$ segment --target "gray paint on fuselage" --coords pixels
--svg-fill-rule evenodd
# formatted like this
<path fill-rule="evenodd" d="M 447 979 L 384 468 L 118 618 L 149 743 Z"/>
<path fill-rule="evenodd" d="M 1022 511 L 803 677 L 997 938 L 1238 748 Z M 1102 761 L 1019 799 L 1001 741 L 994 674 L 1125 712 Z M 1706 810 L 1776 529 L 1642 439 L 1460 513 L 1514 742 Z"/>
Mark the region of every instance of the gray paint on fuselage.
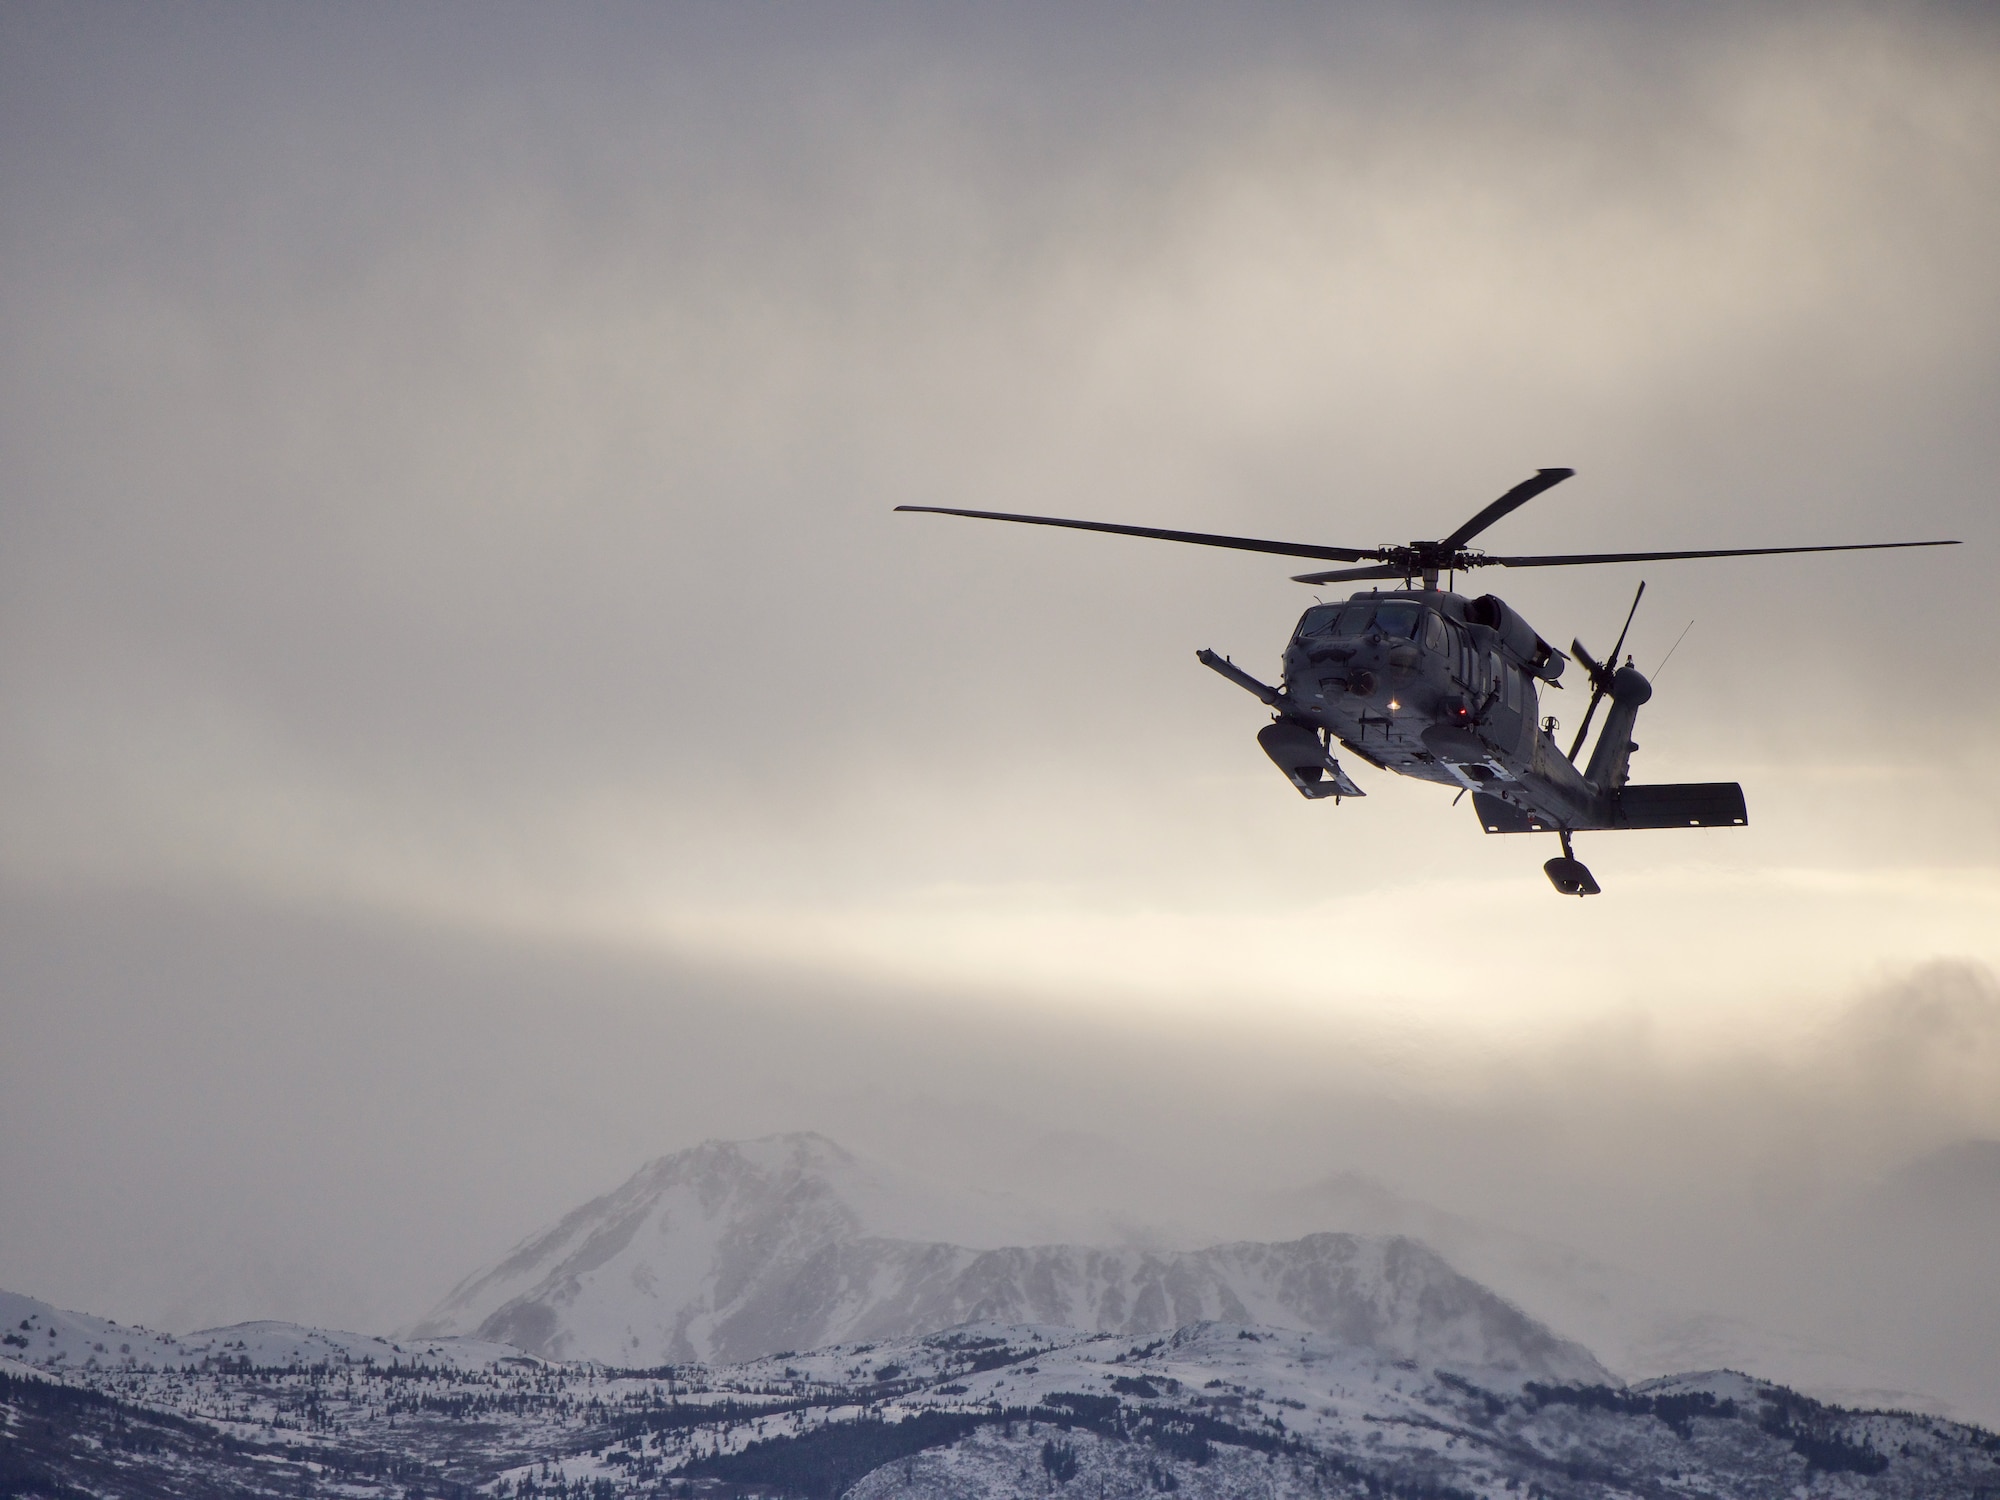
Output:
<path fill-rule="evenodd" d="M 1341 603 L 1308 609 L 1285 652 L 1283 679 L 1291 714 L 1328 731 L 1349 749 L 1386 769 L 1453 787 L 1474 786 L 1570 828 L 1605 826 L 1604 800 L 1541 727 L 1536 664 L 1509 650 L 1501 632 L 1467 620 L 1468 599 L 1446 590 L 1383 590 L 1356 594 Z M 1452 700 L 1465 704 L 1483 757 L 1458 760 L 1441 757 L 1425 744 L 1424 731 L 1450 722 Z M 1409 633 L 1389 633 L 1371 619 L 1357 632 L 1351 630 L 1356 606 L 1406 602 L 1417 606 Z"/>

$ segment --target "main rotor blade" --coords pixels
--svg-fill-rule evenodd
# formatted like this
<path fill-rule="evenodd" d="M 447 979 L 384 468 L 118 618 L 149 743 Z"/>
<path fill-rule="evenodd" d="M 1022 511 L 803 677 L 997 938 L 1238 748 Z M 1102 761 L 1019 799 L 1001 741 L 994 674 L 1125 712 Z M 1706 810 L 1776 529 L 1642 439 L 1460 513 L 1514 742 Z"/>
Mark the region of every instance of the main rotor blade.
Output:
<path fill-rule="evenodd" d="M 1260 539 L 1040 516 L 935 507 L 907 505 L 895 507 L 898 512 L 928 513 L 1093 531 L 1297 557 L 1352 562 L 1380 556 L 1378 549 L 1362 550 Z"/>
<path fill-rule="evenodd" d="M 1858 550 L 1878 550 L 1955 545 L 1962 544 L 1954 538 L 1950 540 L 1834 545 L 1703 550 L 1524 556 L 1471 555 L 1459 564 L 1464 567 L 1496 565 L 1510 567 L 1535 567 L 1806 553 Z"/>
<path fill-rule="evenodd" d="M 1575 471 L 1569 468 L 1542 468 L 1534 476 L 1511 489 L 1468 520 L 1439 544 L 1444 548 L 1456 548 L 1533 498 L 1574 475 Z"/>
<path fill-rule="evenodd" d="M 1393 566 L 1368 566 L 1300 575 L 1294 575 L 1292 581 L 1311 584 L 1393 578 L 1400 579 L 1410 576 L 1404 569 Z"/>

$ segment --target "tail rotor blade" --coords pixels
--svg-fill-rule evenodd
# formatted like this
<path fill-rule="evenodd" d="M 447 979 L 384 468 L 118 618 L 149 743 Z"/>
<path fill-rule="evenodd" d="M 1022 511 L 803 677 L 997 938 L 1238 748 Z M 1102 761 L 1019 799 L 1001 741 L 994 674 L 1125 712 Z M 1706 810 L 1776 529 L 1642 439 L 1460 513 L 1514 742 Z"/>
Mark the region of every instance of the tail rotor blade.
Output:
<path fill-rule="evenodd" d="M 1572 655 L 1583 664 L 1591 680 L 1595 683 L 1607 675 L 1605 667 L 1594 658 L 1579 640 L 1573 639 L 1572 646 Z"/>
<path fill-rule="evenodd" d="M 1606 664 L 1606 670 L 1614 672 L 1628 632 L 1647 584 L 1642 580 L 1639 585 L 1626 621 L 1620 633 Z"/>
<path fill-rule="evenodd" d="M 1568 758 L 1574 764 L 1587 735 L 1595 711 L 1604 695 L 1605 688 L 1597 683 L 1593 673 L 1593 690 L 1583 717 L 1568 753 Z"/>

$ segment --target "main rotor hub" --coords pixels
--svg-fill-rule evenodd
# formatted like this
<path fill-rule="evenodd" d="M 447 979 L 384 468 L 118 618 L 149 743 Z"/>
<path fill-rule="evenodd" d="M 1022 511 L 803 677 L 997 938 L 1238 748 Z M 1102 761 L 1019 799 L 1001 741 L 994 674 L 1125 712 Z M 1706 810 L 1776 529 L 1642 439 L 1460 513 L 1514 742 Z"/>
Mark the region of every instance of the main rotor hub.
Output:
<path fill-rule="evenodd" d="M 1483 565 L 1484 553 L 1439 541 L 1417 541 L 1407 545 L 1387 545 L 1379 549 L 1377 554 L 1385 566 L 1401 571 L 1407 579 L 1421 576 L 1427 588 L 1435 589 L 1440 575 L 1447 572 L 1465 571 Z"/>

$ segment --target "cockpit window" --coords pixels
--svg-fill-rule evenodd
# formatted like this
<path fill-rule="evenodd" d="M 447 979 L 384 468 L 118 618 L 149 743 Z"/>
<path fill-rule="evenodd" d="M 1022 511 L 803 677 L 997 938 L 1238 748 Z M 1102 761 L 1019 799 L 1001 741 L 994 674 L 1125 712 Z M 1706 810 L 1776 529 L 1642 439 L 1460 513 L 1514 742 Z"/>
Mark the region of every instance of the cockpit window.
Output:
<path fill-rule="evenodd" d="M 1390 601 L 1380 605 L 1375 612 L 1375 627 L 1388 637 L 1414 638 L 1423 613 L 1422 607 L 1414 602 L 1406 601 Z"/>
<path fill-rule="evenodd" d="M 1315 606 L 1304 613 L 1295 634 L 1299 637 L 1303 637 L 1328 633 L 1344 607 L 1338 604 Z"/>
<path fill-rule="evenodd" d="M 1425 610 L 1416 602 L 1395 600 L 1378 603 L 1371 599 L 1339 604 L 1315 606 L 1304 613 L 1294 634 L 1298 637 L 1333 635 L 1348 637 L 1361 636 L 1373 628 L 1388 636 L 1414 639 L 1421 638 Z"/>

